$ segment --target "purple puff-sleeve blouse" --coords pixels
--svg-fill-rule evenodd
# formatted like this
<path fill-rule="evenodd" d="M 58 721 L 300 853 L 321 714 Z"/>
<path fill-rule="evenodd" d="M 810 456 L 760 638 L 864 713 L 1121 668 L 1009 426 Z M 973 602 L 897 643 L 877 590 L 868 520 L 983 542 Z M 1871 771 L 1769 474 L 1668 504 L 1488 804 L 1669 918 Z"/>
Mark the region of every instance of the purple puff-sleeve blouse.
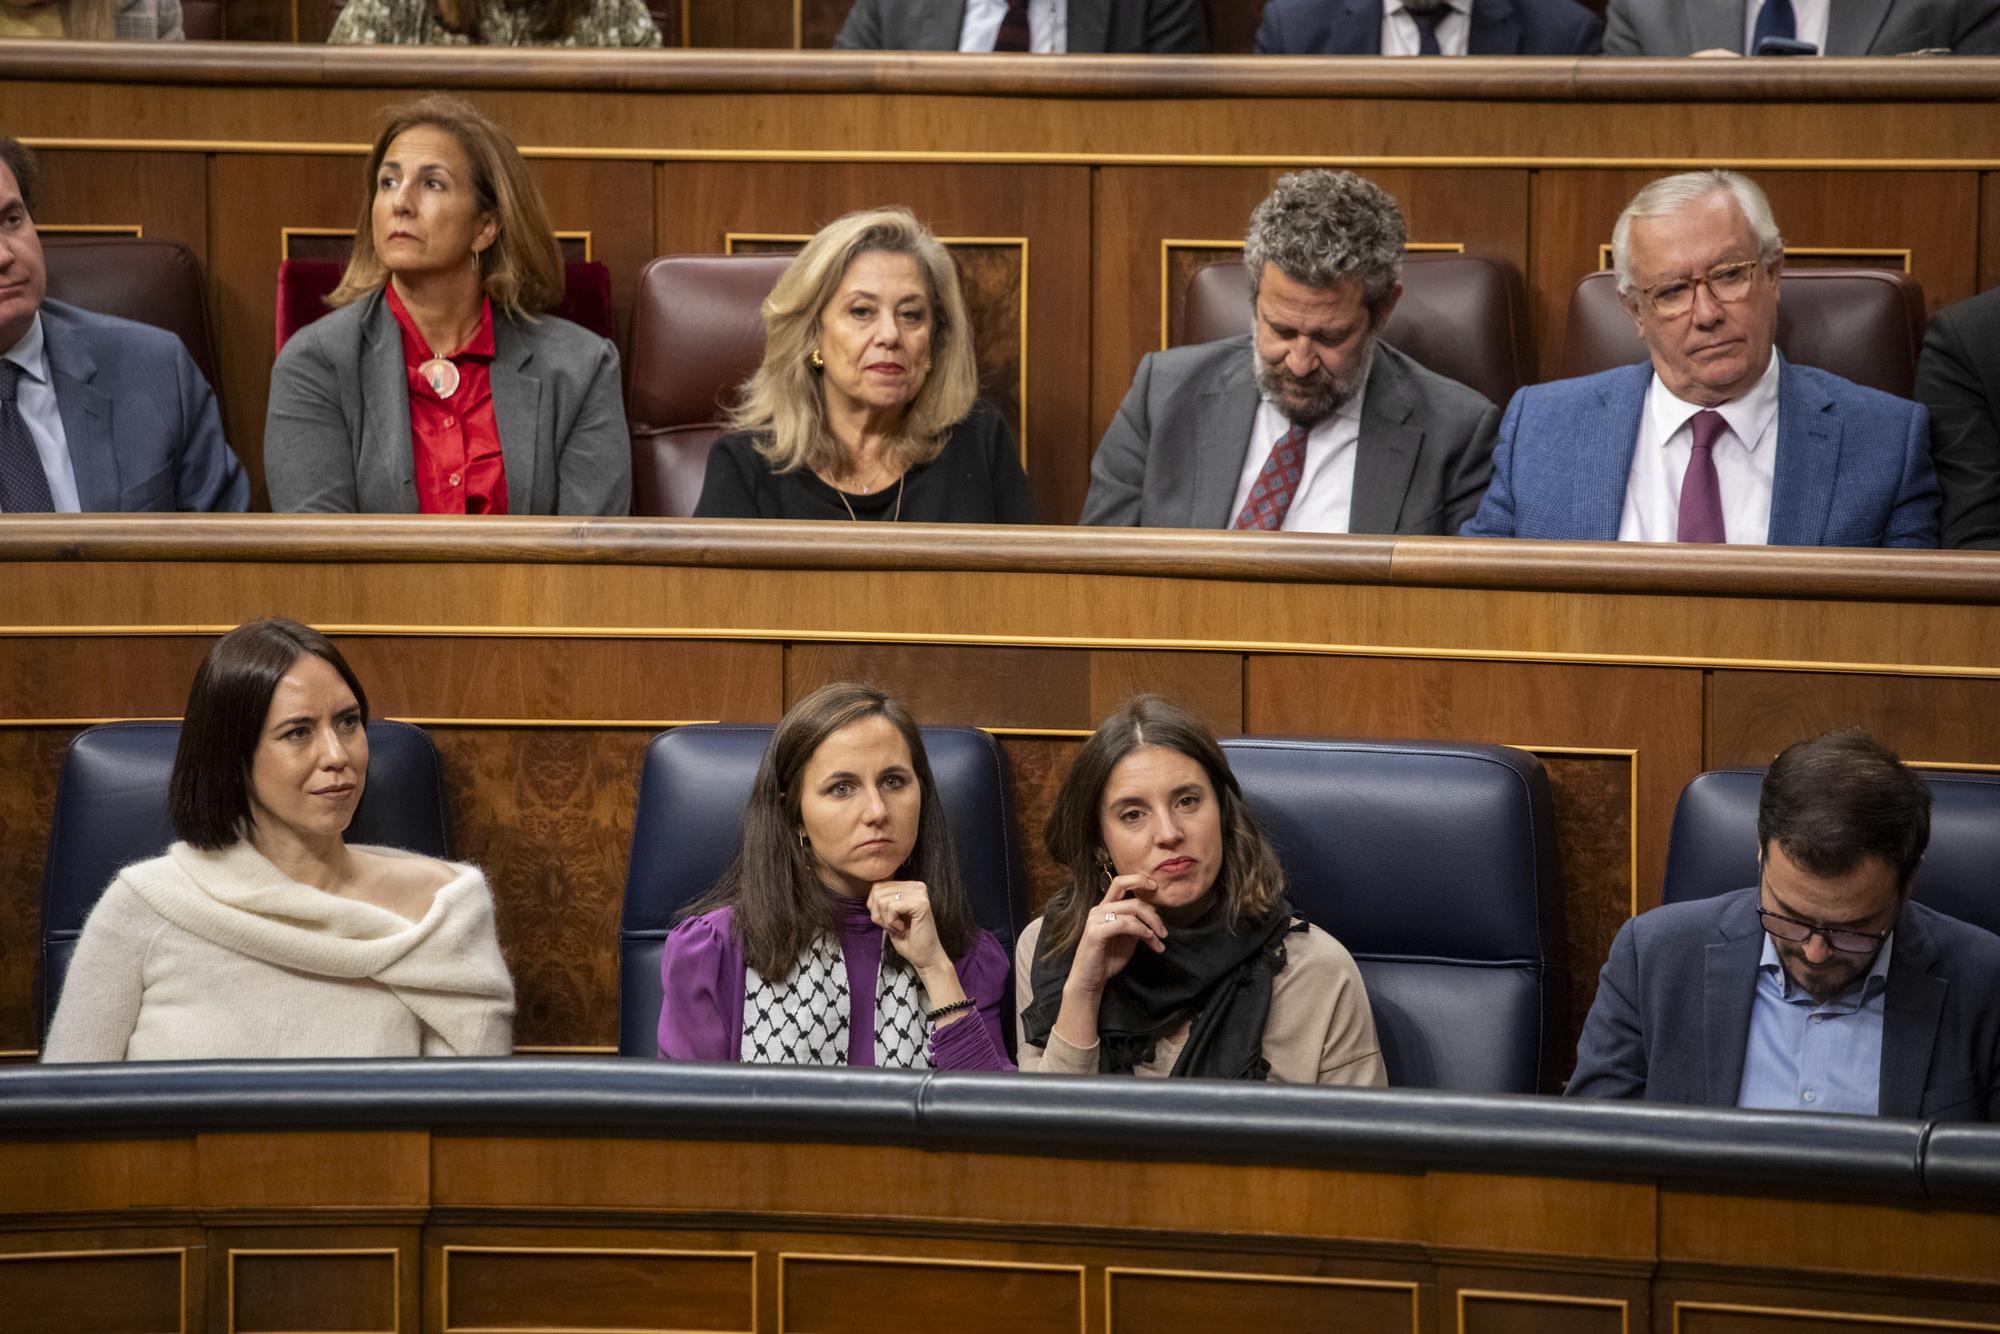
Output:
<path fill-rule="evenodd" d="M 664 1059 L 721 1062 L 739 1062 L 747 965 L 733 929 L 733 908 L 726 907 L 681 922 L 666 938 L 662 958 L 663 1005 L 658 1024 L 659 1055 Z M 1000 1007 L 1009 997 L 1009 960 L 992 934 L 980 929 L 963 957 L 953 961 L 962 989 L 976 1003 L 975 1015 L 937 1030 L 931 1047 L 935 1067 L 950 1070 L 1014 1070 L 1007 1058 L 1000 1023 Z M 869 917 L 865 901 L 841 898 L 840 903 L 840 942 L 850 988 L 850 1066 L 874 1066 L 874 996 L 885 936 Z"/>

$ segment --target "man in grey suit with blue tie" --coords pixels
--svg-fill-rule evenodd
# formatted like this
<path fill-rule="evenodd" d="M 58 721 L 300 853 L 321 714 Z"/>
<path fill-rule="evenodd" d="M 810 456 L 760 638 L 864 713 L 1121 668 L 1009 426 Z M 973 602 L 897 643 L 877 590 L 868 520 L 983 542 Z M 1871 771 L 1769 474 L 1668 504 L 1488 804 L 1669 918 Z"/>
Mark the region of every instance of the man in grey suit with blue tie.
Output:
<path fill-rule="evenodd" d="M 1924 780 L 1866 734 L 1851 729 L 1794 744 L 1778 755 L 1764 778 L 1757 819 L 1760 875 L 1758 886 L 1661 907 L 1625 923 L 1613 944 L 1581 1036 L 1568 1095 L 1758 1109 L 1983 1121 L 2000 1120 L 2000 937 L 1909 899 L 1930 836 L 1930 790 Z"/>
<path fill-rule="evenodd" d="M 1495 446 L 1492 484 L 1464 536 L 1864 547 L 1937 547 L 1940 497 L 1928 452 L 1928 420 L 1924 407 L 1785 360 L 1775 347 L 1783 244 L 1767 199 L 1756 183 L 1732 172 L 1704 170 L 1657 180 L 1635 195 L 1613 227 L 1613 257 L 1620 297 L 1650 353 L 1650 362 L 1521 389 L 1510 402 Z"/>
<path fill-rule="evenodd" d="M 1428 370 L 1377 337 L 1398 301 L 1406 227 L 1396 201 L 1378 186 L 1352 173 L 1315 170 L 1284 176 L 1253 214 L 1243 254 L 1251 285 L 1250 330 L 1241 336 L 1149 354 L 1095 454 L 1081 522 L 1087 525 L 1409 534 L 1449 534 L 1472 513 L 1486 484 L 1498 409 L 1482 394 Z"/>
<path fill-rule="evenodd" d="M 177 336 L 162 329 L 92 313 L 46 299 L 45 263 L 32 215 L 38 170 L 33 154 L 11 138 L 0 138 L 0 512 L 245 510 L 249 496 L 247 477 L 224 439 L 214 395 Z"/>
<path fill-rule="evenodd" d="M 1919 53 L 1973 55 L 2000 54 L 2000 0 L 1788 0 L 1610 0 L 1603 42 L 1603 54 L 1621 56 L 1754 55 L 1767 36 L 1803 44 L 1819 54 L 1834 56 L 1887 56 Z"/>

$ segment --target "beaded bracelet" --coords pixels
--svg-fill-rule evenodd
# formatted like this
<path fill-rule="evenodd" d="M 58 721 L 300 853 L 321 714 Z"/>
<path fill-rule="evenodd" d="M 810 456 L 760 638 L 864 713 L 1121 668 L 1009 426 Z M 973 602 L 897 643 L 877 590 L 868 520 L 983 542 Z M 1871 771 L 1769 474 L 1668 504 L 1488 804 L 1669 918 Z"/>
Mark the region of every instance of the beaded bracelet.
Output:
<path fill-rule="evenodd" d="M 928 1011 L 926 1020 L 934 1026 L 938 1020 L 974 1008 L 976 1002 L 969 997 Z"/>

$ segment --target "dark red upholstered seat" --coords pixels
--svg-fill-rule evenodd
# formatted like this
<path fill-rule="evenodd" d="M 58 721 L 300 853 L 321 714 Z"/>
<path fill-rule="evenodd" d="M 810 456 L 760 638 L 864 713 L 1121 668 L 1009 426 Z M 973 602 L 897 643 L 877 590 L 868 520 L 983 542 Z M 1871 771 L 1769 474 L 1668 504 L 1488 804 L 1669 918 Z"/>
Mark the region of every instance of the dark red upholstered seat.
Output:
<path fill-rule="evenodd" d="M 344 266 L 340 261 L 300 259 L 281 262 L 277 287 L 276 347 L 279 351 L 296 331 L 327 313 L 324 298 L 337 287 Z M 616 338 L 609 268 L 597 261 L 572 261 L 565 265 L 565 294 L 552 313 L 608 338 Z"/>

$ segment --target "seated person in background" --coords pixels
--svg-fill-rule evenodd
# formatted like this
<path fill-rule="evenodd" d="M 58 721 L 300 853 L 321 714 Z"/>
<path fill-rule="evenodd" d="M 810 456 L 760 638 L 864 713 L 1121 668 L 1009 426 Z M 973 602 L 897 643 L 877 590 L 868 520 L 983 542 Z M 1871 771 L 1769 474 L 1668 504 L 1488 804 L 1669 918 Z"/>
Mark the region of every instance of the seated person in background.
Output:
<path fill-rule="evenodd" d="M 1759 804 L 1760 885 L 1711 898 L 1660 907 L 1626 923 L 1615 939 L 1583 1030 L 1569 1095 L 1753 1108 L 1964 1120 L 2000 1120 L 2000 937 L 1909 900 L 1930 833 L 1930 792 L 1924 781 L 1863 732 L 1849 730 L 1794 744 L 1779 755 L 1766 775 Z"/>
<path fill-rule="evenodd" d="M 224 437 L 214 394 L 177 335 L 159 328 L 94 313 L 46 299 L 46 267 L 33 216 L 39 171 L 34 154 L 14 139 L 0 137 L 0 512 L 245 510 L 250 496 L 246 475 Z"/>
<path fill-rule="evenodd" d="M 663 44 L 658 28 L 643 0 L 348 0 L 327 39 L 330 44 L 402 44 L 595 47 L 658 47 Z"/>
<path fill-rule="evenodd" d="M 1603 48 L 1606 55 L 1661 57 L 1753 55 L 1766 37 L 1798 40 L 1828 56 L 1884 56 L 1916 53 L 1977 55 L 2000 53 L 2000 0 L 1609 0 Z"/>
<path fill-rule="evenodd" d="M 1046 848 L 1069 878 L 1021 936 L 1016 955 L 1021 1070 L 1048 1072 L 1192 1076 L 1382 1087 L 1387 1081 L 1362 976 L 1347 951 L 1332 936 L 1292 915 L 1278 857 L 1260 833 L 1220 747 L 1200 719 L 1159 697 L 1141 696 L 1108 718 L 1085 743 L 1057 795 L 1045 832 Z"/>
<path fill-rule="evenodd" d="M 942 806 L 917 726 L 900 702 L 866 685 L 837 681 L 806 696 L 779 721 L 756 774 L 736 856 L 714 888 L 688 910 L 666 940 L 662 957 L 663 1004 L 658 1026 L 659 1054 L 666 1059 L 747 1063 L 1009 1070 L 998 1016 L 1007 988 L 1005 952 L 971 917 Z"/>
<path fill-rule="evenodd" d="M 1311 55 L 1496 55 L 1551 56 L 1594 55 L 1600 51 L 1602 25 L 1595 14 L 1574 0 L 1269 0 L 1263 11 L 1255 46 L 1257 53 Z"/>
<path fill-rule="evenodd" d="M 1949 548 L 2000 549 L 2000 287 L 1938 312 L 1930 321 L 1918 367 L 1916 396 L 1929 409 L 1932 457 L 1942 497 L 1942 546 Z"/>
<path fill-rule="evenodd" d="M 1701 171 L 1664 178 L 1644 187 L 1620 214 L 1612 235 L 1619 295 L 1650 352 L 1650 362 L 1518 390 L 1507 409 L 1495 448 L 1492 483 L 1465 536 L 1866 547 L 1936 547 L 1939 495 L 1930 463 L 1928 417 L 1921 406 L 1785 360 L 1774 348 L 1784 246 L 1763 190 L 1733 171 Z"/>
<path fill-rule="evenodd" d="M 1449 534 L 1472 515 L 1486 486 L 1498 409 L 1478 392 L 1427 370 L 1377 337 L 1399 298 L 1405 227 L 1397 202 L 1376 185 L 1351 173 L 1313 170 L 1285 176 L 1253 213 L 1243 253 L 1252 289 L 1251 330 L 1242 336 L 1148 354 L 1093 459 L 1081 523 L 1088 525 L 1380 533 Z"/>
<path fill-rule="evenodd" d="M 1207 52 L 1208 44 L 1201 0 L 856 0 L 834 42 L 836 48 L 884 50 L 1124 54 Z"/>
<path fill-rule="evenodd" d="M 822 228 L 787 268 L 761 309 L 766 336 L 763 362 L 745 386 L 730 420 L 737 430 L 717 441 L 709 457 L 696 517 L 997 523 L 1033 523 L 1036 511 L 1010 430 L 995 410 L 978 400 L 973 334 L 952 256 L 909 211 L 897 208 L 851 213 Z"/>
<path fill-rule="evenodd" d="M 169 807 L 179 840 L 162 856 L 121 870 L 85 923 L 46 1043 L 45 1062 L 509 1054 L 514 991 L 496 940 L 491 896 L 480 870 L 389 848 L 345 844 L 343 836 L 364 790 L 368 764 L 366 695 L 338 650 L 319 633 L 294 621 L 264 620 L 243 625 L 216 642 L 194 678 L 170 783 Z"/>
<path fill-rule="evenodd" d="M 0 38 L 15 38 L 109 40 L 177 40 L 185 38 L 180 0 L 0 0 Z"/>
<path fill-rule="evenodd" d="M 375 142 L 368 164 L 368 189 L 347 269 L 328 302 L 338 309 L 304 328 L 286 344 L 273 367 L 265 439 L 266 472 L 274 510 L 381 513 L 625 515 L 630 507 L 630 442 L 623 411 L 617 351 L 608 340 L 545 312 L 561 298 L 565 273 L 543 200 L 511 139 L 469 103 L 439 94 L 396 108 Z"/>

